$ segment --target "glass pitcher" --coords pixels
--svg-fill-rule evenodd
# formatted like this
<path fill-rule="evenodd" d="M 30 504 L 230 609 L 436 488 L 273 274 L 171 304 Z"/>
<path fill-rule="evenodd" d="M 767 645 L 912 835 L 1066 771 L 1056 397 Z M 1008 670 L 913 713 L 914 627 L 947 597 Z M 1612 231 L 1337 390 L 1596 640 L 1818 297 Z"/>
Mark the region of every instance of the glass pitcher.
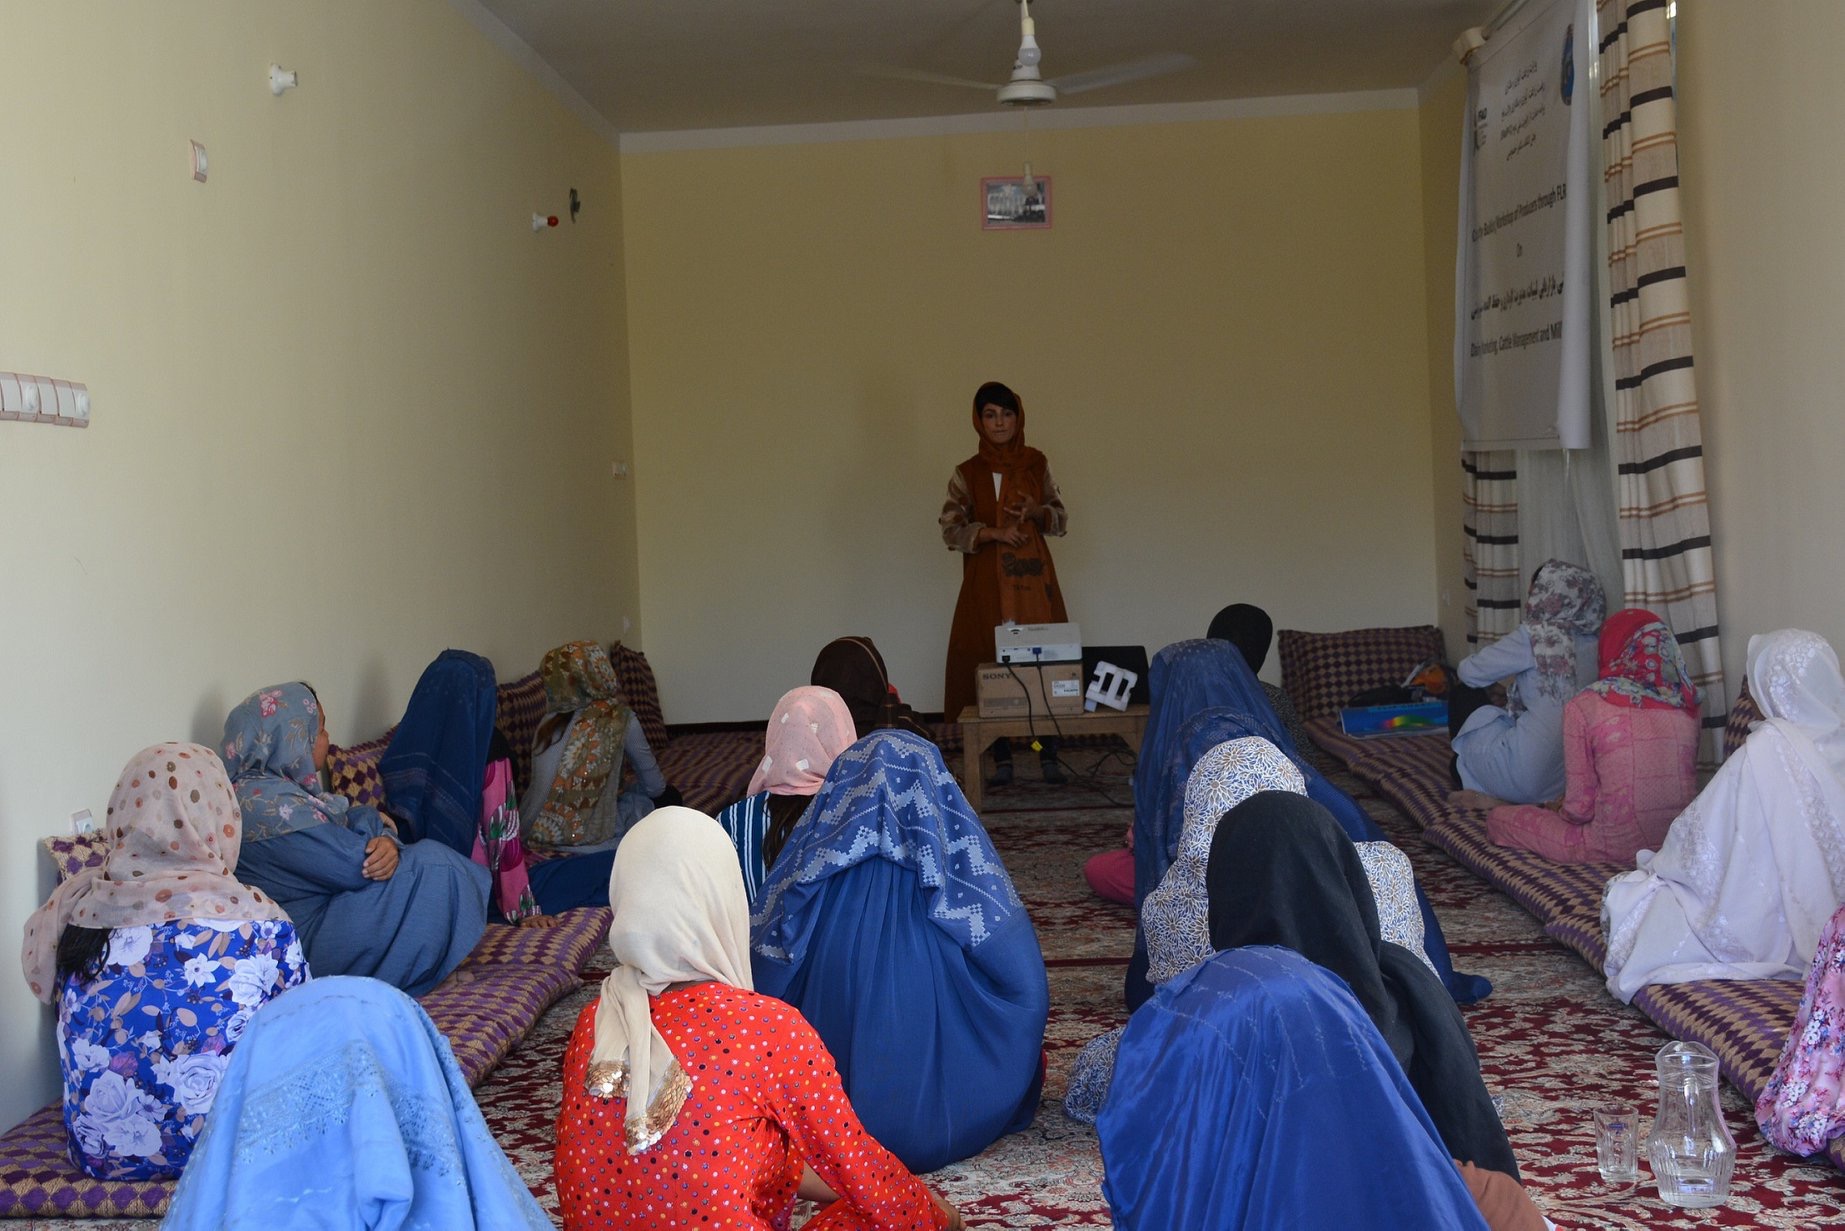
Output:
<path fill-rule="evenodd" d="M 1657 1052 L 1658 1108 L 1646 1146 L 1661 1198 L 1667 1204 L 1687 1208 L 1705 1208 L 1723 1205 L 1727 1199 L 1736 1157 L 1736 1145 L 1724 1121 L 1718 1098 L 1718 1061 L 1714 1053 L 1697 1042 L 1673 1042 Z"/>

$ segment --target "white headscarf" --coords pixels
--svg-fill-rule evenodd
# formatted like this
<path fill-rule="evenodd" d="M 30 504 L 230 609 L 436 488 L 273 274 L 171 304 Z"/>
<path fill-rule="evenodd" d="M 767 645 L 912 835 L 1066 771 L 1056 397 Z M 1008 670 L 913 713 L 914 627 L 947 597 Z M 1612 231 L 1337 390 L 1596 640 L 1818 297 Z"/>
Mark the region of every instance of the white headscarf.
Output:
<path fill-rule="evenodd" d="M 602 1099 L 626 1095 L 625 1135 L 629 1153 L 640 1153 L 658 1142 L 672 1125 L 691 1090 L 692 1081 L 652 1022 L 649 999 L 676 983 L 710 981 L 753 991 L 749 950 L 749 906 L 735 849 L 725 832 L 710 816 L 682 806 L 655 809 L 627 833 L 621 844 L 611 873 L 610 900 L 614 911 L 608 941 L 618 964 L 603 983 L 585 1089 Z"/>

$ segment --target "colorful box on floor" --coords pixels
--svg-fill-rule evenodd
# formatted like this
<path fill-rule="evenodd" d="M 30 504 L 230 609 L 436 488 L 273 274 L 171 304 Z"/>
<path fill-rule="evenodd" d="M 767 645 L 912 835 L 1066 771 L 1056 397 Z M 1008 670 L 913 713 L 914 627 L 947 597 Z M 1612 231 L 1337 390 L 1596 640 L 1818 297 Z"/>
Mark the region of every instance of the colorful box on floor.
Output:
<path fill-rule="evenodd" d="M 981 664 L 977 669 L 977 707 L 982 719 L 1042 717 L 1080 714 L 1083 707 L 1083 676 L 1081 662 L 1035 664 Z"/>
<path fill-rule="evenodd" d="M 1410 735 L 1447 729 L 1447 705 L 1445 701 L 1436 701 L 1341 709 L 1340 714 L 1341 728 L 1346 735 L 1356 737 Z"/>

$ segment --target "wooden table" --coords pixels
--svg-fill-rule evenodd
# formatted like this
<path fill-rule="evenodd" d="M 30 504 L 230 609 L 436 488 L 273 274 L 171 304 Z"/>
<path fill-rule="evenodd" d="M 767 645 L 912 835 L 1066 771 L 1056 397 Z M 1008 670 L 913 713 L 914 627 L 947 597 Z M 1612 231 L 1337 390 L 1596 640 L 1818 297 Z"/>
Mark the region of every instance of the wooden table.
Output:
<path fill-rule="evenodd" d="M 1067 738 L 1081 735 L 1120 734 L 1135 753 L 1139 754 L 1150 707 L 1141 703 L 1120 711 L 1103 707 L 1070 715 L 1045 716 L 982 719 L 974 705 L 966 707 L 959 717 L 964 753 L 964 793 L 977 814 L 982 807 L 984 782 L 983 757 L 987 749 L 999 738 L 1029 738 L 1035 733 L 1040 739 L 1060 733 Z"/>

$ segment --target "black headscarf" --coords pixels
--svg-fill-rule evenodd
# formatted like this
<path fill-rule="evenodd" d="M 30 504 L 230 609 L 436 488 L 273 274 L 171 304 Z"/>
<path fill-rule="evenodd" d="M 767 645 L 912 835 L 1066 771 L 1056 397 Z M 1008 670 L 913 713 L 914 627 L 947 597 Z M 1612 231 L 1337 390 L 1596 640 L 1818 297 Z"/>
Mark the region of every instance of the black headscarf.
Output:
<path fill-rule="evenodd" d="M 1226 640 L 1237 646 L 1252 672 L 1259 672 L 1265 662 L 1273 636 L 1273 623 L 1271 617 L 1262 609 L 1253 605 L 1238 603 L 1222 608 L 1211 621 L 1206 635 L 1208 639 Z"/>
<path fill-rule="evenodd" d="M 901 700 L 890 683 L 885 663 L 870 637 L 848 636 L 829 642 L 818 654 L 811 673 L 810 684 L 831 689 L 840 695 L 852 716 L 857 736 L 861 739 L 878 729 L 902 729 L 932 741 L 932 733 Z"/>
<path fill-rule="evenodd" d="M 1224 816 L 1214 836 L 1206 874 L 1212 948 L 1223 950 L 1252 945 L 1277 945 L 1289 948 L 1344 979 L 1397 1058 L 1454 1158 L 1518 1176 L 1509 1141 L 1484 1085 L 1472 1039 L 1450 995 L 1418 955 L 1382 940 L 1376 905 L 1356 847 L 1324 807 L 1302 795 L 1273 791 L 1254 795 Z"/>

